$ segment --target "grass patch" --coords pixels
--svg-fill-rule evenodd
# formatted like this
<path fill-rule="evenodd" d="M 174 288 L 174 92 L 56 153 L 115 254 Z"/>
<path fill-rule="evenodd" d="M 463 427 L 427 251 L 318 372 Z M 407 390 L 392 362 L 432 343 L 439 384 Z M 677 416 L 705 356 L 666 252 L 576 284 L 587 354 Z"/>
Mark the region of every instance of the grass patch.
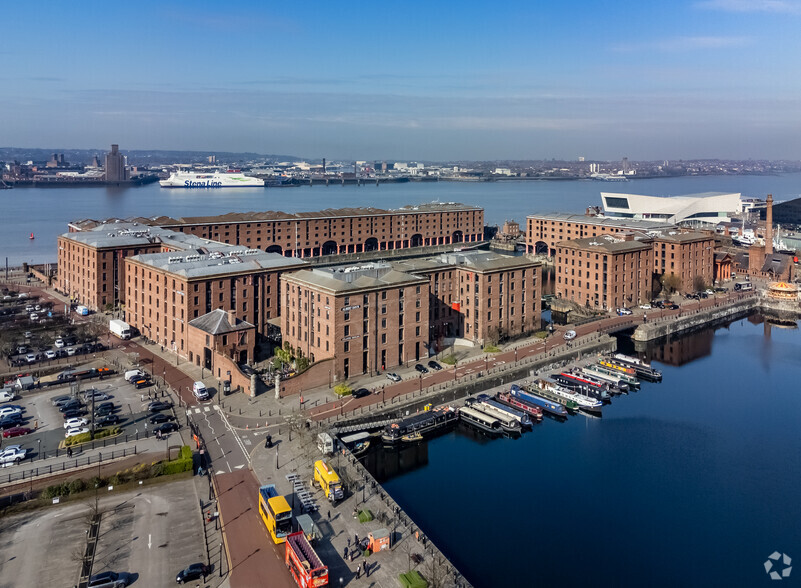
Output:
<path fill-rule="evenodd" d="M 415 569 L 404 574 L 400 574 L 398 578 L 400 583 L 403 588 L 428 588 L 428 583 Z"/>
<path fill-rule="evenodd" d="M 547 338 L 547 331 L 541 330 L 543 331 L 537 331 L 534 335 L 534 337 L 539 339 L 543 339 Z"/>
<path fill-rule="evenodd" d="M 373 520 L 373 515 L 369 509 L 365 509 L 358 512 L 358 519 L 360 523 L 364 523 L 369 522 Z"/>
<path fill-rule="evenodd" d="M 98 429 L 94 433 L 94 439 L 91 432 L 84 433 L 70 437 L 64 440 L 63 447 L 72 447 L 95 440 L 119 435 L 122 433 L 122 429 L 117 426 L 112 427 Z"/>
<path fill-rule="evenodd" d="M 501 349 L 495 345 L 486 345 L 483 350 L 484 352 L 491 353 L 497 353 L 501 352 Z"/>
<path fill-rule="evenodd" d="M 454 366 L 457 362 L 457 358 L 452 353 L 451 355 L 441 358 L 439 361 L 444 364 Z"/>

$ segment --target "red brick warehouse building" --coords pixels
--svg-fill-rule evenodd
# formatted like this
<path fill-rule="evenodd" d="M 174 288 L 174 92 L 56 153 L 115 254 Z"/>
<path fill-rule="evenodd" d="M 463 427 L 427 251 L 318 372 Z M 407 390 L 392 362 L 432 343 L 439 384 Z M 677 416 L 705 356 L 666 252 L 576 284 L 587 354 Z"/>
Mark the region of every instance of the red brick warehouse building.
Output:
<path fill-rule="evenodd" d="M 234 213 L 211 217 L 194 217 L 178 219 L 161 218 L 151 221 L 165 228 L 225 243 L 234 244 L 282 254 L 288 257 L 315 257 L 321 255 L 391 250 L 462 243 L 475 243 L 483 240 L 484 224 L 483 208 L 454 203 L 429 203 L 388 210 L 373 208 L 355 208 L 329 209 L 316 212 L 286 213 L 277 211 Z"/>

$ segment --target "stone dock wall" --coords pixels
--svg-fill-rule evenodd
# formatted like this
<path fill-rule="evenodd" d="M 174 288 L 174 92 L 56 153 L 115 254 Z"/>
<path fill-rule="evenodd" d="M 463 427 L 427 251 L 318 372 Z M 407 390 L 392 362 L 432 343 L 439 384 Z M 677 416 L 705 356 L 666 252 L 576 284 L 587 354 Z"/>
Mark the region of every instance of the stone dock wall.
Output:
<path fill-rule="evenodd" d="M 648 323 L 639 325 L 631 338 L 636 342 L 644 342 L 695 329 L 719 322 L 731 321 L 748 315 L 759 309 L 759 299 L 755 296 L 748 296 L 740 299 L 702 310 L 694 310 L 674 316 L 658 319 L 649 319 Z"/>

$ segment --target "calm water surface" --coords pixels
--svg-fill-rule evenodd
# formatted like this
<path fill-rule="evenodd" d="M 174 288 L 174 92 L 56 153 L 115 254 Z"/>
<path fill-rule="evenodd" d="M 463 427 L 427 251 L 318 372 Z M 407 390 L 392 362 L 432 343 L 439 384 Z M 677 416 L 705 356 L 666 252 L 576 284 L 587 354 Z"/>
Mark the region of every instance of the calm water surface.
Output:
<path fill-rule="evenodd" d="M 762 563 L 776 550 L 801 559 L 801 390 L 801 332 L 764 326 L 756 317 L 714 331 L 708 330 L 650 350 L 648 355 L 662 358 L 663 384 L 643 384 L 642 391 L 614 399 L 601 420 L 576 415 L 564 423 L 547 420 L 518 439 L 485 440 L 458 430 L 428 442 L 426 447 L 403 457 L 391 456 L 377 475 L 398 474 L 384 482 L 387 490 L 475 586 L 766 586 L 771 584 Z M 785 584 L 798 585 L 795 573 Z"/>
<path fill-rule="evenodd" d="M 167 215 L 175 217 L 218 214 L 229 212 L 280 210 L 288 212 L 309 211 L 350 206 L 396 207 L 434 201 L 447 202 L 452 201 L 484 206 L 488 224 L 500 224 L 507 219 L 514 219 L 523 224 L 526 214 L 549 211 L 583 212 L 588 205 L 600 205 L 600 191 L 625 192 L 666 196 L 712 191 L 737 191 L 749 196 L 762 197 L 771 192 L 776 200 L 794 199 L 801 194 L 801 173 L 781 176 L 744 176 L 690 177 L 610 183 L 591 181 L 543 181 L 476 183 L 452 182 L 392 184 L 364 186 L 323 186 L 290 188 L 198 190 L 163 189 L 157 184 L 134 188 L 19 188 L 1 191 L 3 228 L 0 232 L 0 264 L 8 256 L 11 266 L 25 262 L 47 262 L 56 260 L 55 237 L 66 231 L 68 222 L 75 219 Z M 28 238 L 32 231 L 36 235 L 34 241 Z"/>

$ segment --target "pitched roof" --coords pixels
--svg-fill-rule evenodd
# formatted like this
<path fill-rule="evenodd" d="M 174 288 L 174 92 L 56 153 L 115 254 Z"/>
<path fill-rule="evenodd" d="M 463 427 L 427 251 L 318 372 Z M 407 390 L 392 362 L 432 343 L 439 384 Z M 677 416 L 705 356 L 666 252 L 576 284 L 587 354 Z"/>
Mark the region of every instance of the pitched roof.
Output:
<path fill-rule="evenodd" d="M 192 320 L 188 324 L 210 334 L 216 335 L 245 330 L 254 328 L 254 325 L 237 318 L 235 325 L 231 325 L 228 319 L 228 313 L 221 309 L 215 309 L 208 313 Z"/>

